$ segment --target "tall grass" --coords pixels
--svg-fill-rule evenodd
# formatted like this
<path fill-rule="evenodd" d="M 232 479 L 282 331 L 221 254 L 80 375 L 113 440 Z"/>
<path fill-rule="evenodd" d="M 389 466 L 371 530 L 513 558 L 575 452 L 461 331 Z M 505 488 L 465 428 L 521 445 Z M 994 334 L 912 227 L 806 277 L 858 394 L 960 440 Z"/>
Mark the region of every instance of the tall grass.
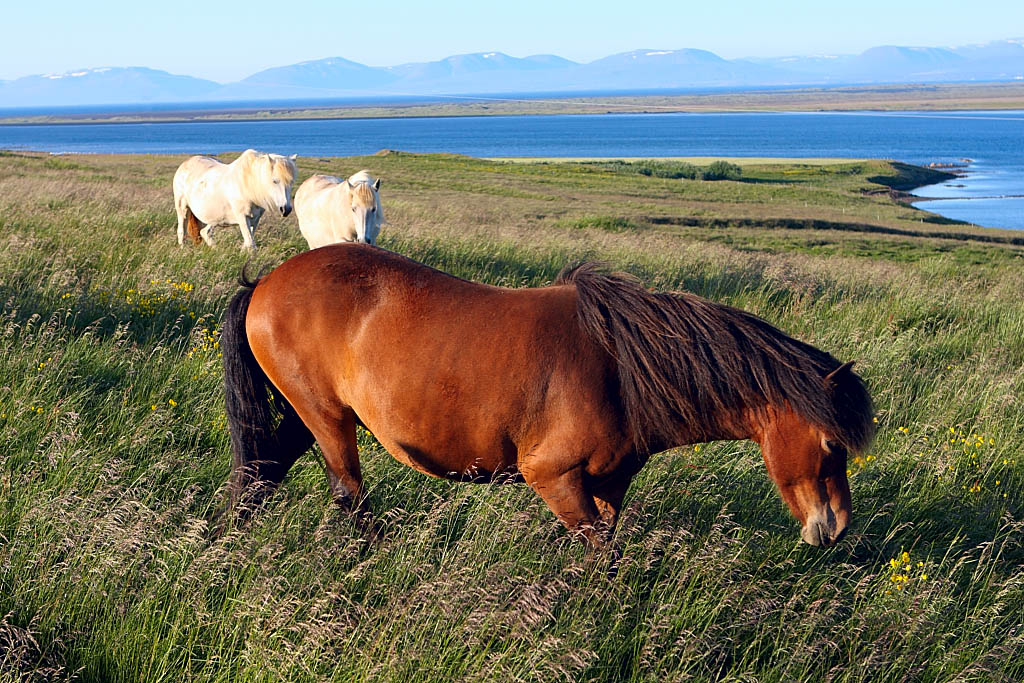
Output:
<path fill-rule="evenodd" d="M 658 289 L 687 289 L 749 310 L 857 365 L 876 397 L 880 431 L 872 452 L 849 463 L 855 515 L 851 534 L 833 551 L 805 547 L 750 442 L 685 447 L 654 458 L 630 489 L 617 538 L 624 554 L 616 575 L 567 536 L 538 497 L 524 486 L 476 486 L 429 479 L 392 460 L 368 433 L 359 434 L 365 476 L 381 536 L 373 541 L 331 504 L 321 465 L 305 456 L 251 527 L 214 537 L 210 527 L 224 503 L 229 463 L 219 372 L 217 323 L 245 257 L 226 234 L 214 250 L 176 247 L 169 184 L 177 159 L 154 157 L 81 157 L 68 167 L 17 154 L 0 158 L 0 527 L 0 680 L 162 681 L 389 680 L 1019 680 L 1023 677 L 1024 503 L 1024 288 L 1021 253 L 1012 245 L 883 234 L 801 230 L 660 227 L 645 215 L 745 217 L 769 210 L 765 187 L 777 187 L 778 216 L 831 214 L 833 199 L 877 227 L 910 225 L 914 213 L 860 192 L 875 167 L 793 181 L 784 168 L 755 171 L 765 183 L 714 183 L 685 198 L 663 180 L 566 165 L 527 166 L 405 155 L 358 159 L 299 160 L 304 173 L 372 168 L 384 176 L 385 246 L 458 275 L 506 286 L 542 286 L 570 259 L 599 258 L 635 273 Z M 261 261 L 276 263 L 303 248 L 293 220 L 260 226 Z"/>

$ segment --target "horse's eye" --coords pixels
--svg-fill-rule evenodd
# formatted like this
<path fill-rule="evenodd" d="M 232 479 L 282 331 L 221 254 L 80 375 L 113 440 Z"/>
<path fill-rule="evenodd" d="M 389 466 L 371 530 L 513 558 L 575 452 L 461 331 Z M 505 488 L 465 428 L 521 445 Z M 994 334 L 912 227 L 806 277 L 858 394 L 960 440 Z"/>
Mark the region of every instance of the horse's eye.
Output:
<path fill-rule="evenodd" d="M 842 444 L 827 440 L 825 442 L 825 446 L 829 453 L 835 455 L 839 456 L 845 454 L 845 448 Z"/>
<path fill-rule="evenodd" d="M 376 212 L 376 208 L 374 207 L 372 208 L 371 209 L 371 213 L 375 213 Z"/>

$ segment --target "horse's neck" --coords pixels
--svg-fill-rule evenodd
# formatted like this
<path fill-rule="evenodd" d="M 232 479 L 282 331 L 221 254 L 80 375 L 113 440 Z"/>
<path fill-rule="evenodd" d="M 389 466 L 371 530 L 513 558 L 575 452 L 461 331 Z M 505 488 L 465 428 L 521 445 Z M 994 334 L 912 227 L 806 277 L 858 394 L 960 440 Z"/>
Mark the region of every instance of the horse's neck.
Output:
<path fill-rule="evenodd" d="M 717 418 L 714 424 L 694 425 L 688 424 L 679 427 L 676 433 L 675 443 L 652 443 L 652 452 L 693 444 L 715 441 L 729 441 L 750 439 L 758 440 L 759 436 L 757 415 L 761 412 L 747 408 L 730 415 Z"/>
<path fill-rule="evenodd" d="M 248 165 L 248 161 L 246 155 L 243 154 L 238 157 L 226 165 L 225 172 L 234 174 L 239 173 Z"/>
<path fill-rule="evenodd" d="M 245 187 L 245 169 L 240 156 L 239 158 L 224 166 L 221 170 L 223 180 L 229 180 L 237 186 L 241 187 Z"/>
<path fill-rule="evenodd" d="M 261 210 L 260 213 L 265 210 L 271 210 L 274 208 L 266 204 L 267 196 L 261 192 L 260 183 L 254 183 L 251 172 L 251 165 L 243 161 L 243 157 L 239 157 L 225 168 L 225 174 L 233 183 L 239 196 L 244 200 L 249 202 L 251 206 Z"/>

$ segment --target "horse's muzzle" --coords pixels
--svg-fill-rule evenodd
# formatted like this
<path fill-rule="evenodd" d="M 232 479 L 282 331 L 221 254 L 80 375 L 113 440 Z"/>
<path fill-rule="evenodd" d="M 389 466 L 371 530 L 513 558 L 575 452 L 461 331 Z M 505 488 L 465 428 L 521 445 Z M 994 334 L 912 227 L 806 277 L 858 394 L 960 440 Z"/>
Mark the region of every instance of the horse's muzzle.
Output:
<path fill-rule="evenodd" d="M 848 531 L 846 525 L 837 530 L 822 522 L 811 522 L 801 529 L 801 538 L 807 543 L 813 546 L 824 547 L 833 547 L 841 541 Z"/>

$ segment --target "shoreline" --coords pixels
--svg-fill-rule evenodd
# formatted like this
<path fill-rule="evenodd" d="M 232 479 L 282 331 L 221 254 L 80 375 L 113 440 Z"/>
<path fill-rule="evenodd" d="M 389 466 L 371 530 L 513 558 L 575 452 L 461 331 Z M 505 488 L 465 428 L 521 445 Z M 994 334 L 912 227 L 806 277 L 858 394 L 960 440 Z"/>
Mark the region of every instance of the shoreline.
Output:
<path fill-rule="evenodd" d="M 472 157 L 468 158 L 497 163 L 522 164 L 574 164 L 619 161 L 632 163 L 646 161 L 668 161 L 688 163 L 699 166 L 722 160 L 744 167 L 767 166 L 808 166 L 813 167 L 885 161 L 892 164 L 901 175 L 892 177 L 890 183 L 875 181 L 880 189 L 866 194 L 887 194 L 894 203 L 911 206 L 917 202 L 936 201 L 940 199 L 912 195 L 913 190 L 946 181 L 964 175 L 966 167 L 953 167 L 913 164 L 887 159 L 831 157 L 761 157 L 707 156 L 637 157 L 627 156 L 587 157 Z M 14 150 L 0 149 L 0 157 L 14 157 L 18 156 L 39 158 L 104 156 L 127 157 L 137 156 L 156 157 L 180 157 L 176 154 L 100 153 L 55 153 L 36 150 Z M 396 153 L 404 155 L 420 155 L 420 153 L 386 149 L 364 157 L 385 156 Z M 322 155 L 320 159 L 342 159 L 359 157 Z M 231 156 L 241 152 L 230 152 L 216 157 Z M 998 230 L 1015 230 L 1011 228 L 986 228 Z"/>
<path fill-rule="evenodd" d="M 269 121 L 368 120 L 391 118 L 448 118 L 509 116 L 713 113 L 814 113 L 927 111 L 1024 110 L 1024 83 L 1014 82 L 935 84 L 903 84 L 798 88 L 771 90 L 744 90 L 695 94 L 574 96 L 559 95 L 534 99 L 460 96 L 454 101 L 441 94 L 425 102 L 364 104 L 355 103 L 275 102 L 234 106 L 229 103 L 201 106 L 184 104 L 159 112 L 138 111 L 144 104 L 126 105 L 121 109 L 107 112 L 88 111 L 102 105 L 85 105 L 79 111 L 28 114 L 0 112 L 0 126 L 140 124 L 144 123 L 249 122 Z"/>

